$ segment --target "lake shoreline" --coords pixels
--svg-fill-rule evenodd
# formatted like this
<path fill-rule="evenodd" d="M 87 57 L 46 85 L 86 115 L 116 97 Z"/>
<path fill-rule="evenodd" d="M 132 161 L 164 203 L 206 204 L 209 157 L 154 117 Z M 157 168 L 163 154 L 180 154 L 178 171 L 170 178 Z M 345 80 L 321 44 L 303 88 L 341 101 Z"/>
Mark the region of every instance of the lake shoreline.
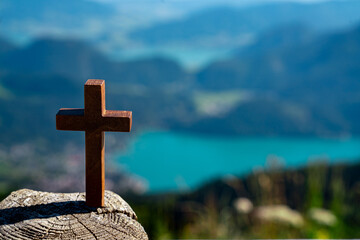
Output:
<path fill-rule="evenodd" d="M 208 137 L 196 134 L 180 133 L 172 131 L 148 131 L 137 134 L 130 142 L 127 149 L 114 155 L 116 163 L 120 164 L 127 171 L 140 176 L 148 181 L 150 192 L 169 191 L 185 191 L 193 189 L 208 180 L 227 175 L 243 175 L 251 172 L 255 169 L 263 169 L 273 162 L 284 168 L 303 167 L 309 162 L 317 160 L 326 161 L 330 163 L 339 162 L 355 162 L 360 156 L 360 138 L 342 138 L 338 139 L 330 138 L 260 137 L 220 137 L 216 136 Z"/>

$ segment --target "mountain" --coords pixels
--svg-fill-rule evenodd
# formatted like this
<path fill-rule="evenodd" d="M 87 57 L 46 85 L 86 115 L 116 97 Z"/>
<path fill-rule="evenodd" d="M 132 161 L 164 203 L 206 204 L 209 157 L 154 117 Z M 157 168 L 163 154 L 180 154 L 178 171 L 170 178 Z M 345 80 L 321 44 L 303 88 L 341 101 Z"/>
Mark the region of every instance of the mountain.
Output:
<path fill-rule="evenodd" d="M 337 132 L 359 134 L 359 128 L 356 122 L 360 120 L 356 110 L 360 104 L 359 96 L 360 92 L 360 62 L 358 57 L 360 53 L 360 26 L 351 30 L 333 34 L 328 34 L 310 41 L 306 40 L 294 45 L 289 45 L 281 39 L 277 42 L 281 45 L 274 47 L 272 34 L 263 35 L 269 37 L 269 42 L 265 37 L 259 42 L 260 46 L 251 46 L 250 52 L 255 54 L 237 54 L 233 58 L 211 64 L 197 74 L 197 82 L 201 88 L 211 91 L 232 91 L 236 89 L 244 89 L 254 92 L 254 100 L 240 104 L 231 112 L 219 118 L 214 118 L 208 121 L 203 118 L 189 129 L 210 129 L 209 126 L 224 126 L 211 131 L 248 134 L 254 133 L 285 134 L 315 133 L 319 135 L 328 135 Z M 278 33 L 275 38 L 282 37 Z M 267 47 L 262 43 L 267 43 Z"/>
<path fill-rule="evenodd" d="M 15 50 L 16 48 L 15 46 L 8 41 L 4 39 L 0 38 L 0 54 L 3 55 L 9 53 L 11 51 Z"/>
<path fill-rule="evenodd" d="M 262 55 L 266 55 L 274 53 L 283 51 L 283 49 L 288 49 L 291 47 L 296 47 L 310 42 L 319 36 L 315 31 L 304 25 L 294 23 L 296 24 L 291 24 L 283 25 L 279 27 L 272 29 L 259 35 L 252 43 L 245 47 L 241 47 L 235 50 L 235 54 L 240 58 L 247 57 L 252 57 Z"/>
<path fill-rule="evenodd" d="M 132 61 L 114 62 L 81 41 L 67 40 L 41 39 L 24 48 L 15 49 L 0 57 L 0 130 L 11 137 L 2 140 L 30 139 L 42 136 L 56 136 L 54 125 L 54 114 L 59 107 L 83 107 L 83 83 L 89 78 L 104 78 L 111 87 L 107 89 L 108 109 L 131 109 L 134 113 L 134 125 L 137 129 L 148 128 L 160 128 L 207 133 L 233 135 L 303 135 L 338 136 L 342 134 L 360 134 L 360 128 L 358 124 L 360 117 L 356 110 L 360 105 L 359 59 L 360 49 L 360 28 L 342 32 L 315 37 L 304 27 L 295 28 L 287 34 L 288 28 L 284 27 L 264 34 L 260 41 L 254 43 L 248 50 L 242 49 L 236 52 L 232 58 L 211 64 L 197 73 L 188 73 L 175 62 L 164 58 L 152 58 Z"/>
<path fill-rule="evenodd" d="M 147 44 L 186 44 L 203 46 L 207 44 L 215 46 L 224 45 L 235 45 L 240 43 L 250 36 L 256 36 L 277 27 L 288 24 L 295 23 L 301 24 L 312 28 L 317 31 L 332 31 L 343 28 L 351 27 L 360 21 L 360 2 L 352 0 L 350 1 L 329 1 L 313 4 L 287 3 L 271 3 L 241 8 L 231 7 L 220 7 L 201 11 L 193 14 L 182 19 L 162 23 L 158 23 L 148 27 L 134 30 L 130 35 L 131 39 Z"/>
<path fill-rule="evenodd" d="M 13 143 L 17 141 L 41 138 L 56 139 L 60 142 L 65 142 L 69 139 L 76 139 L 77 143 L 82 143 L 80 135 L 67 134 L 69 137 L 57 133 L 54 127 L 56 111 L 61 107 L 83 107 L 83 85 L 88 78 L 98 78 L 105 79 L 107 84 L 107 96 L 109 109 L 132 109 L 137 116 L 134 121 L 138 128 L 147 126 L 159 127 L 167 119 L 180 119 L 191 106 L 190 101 L 183 98 L 182 93 L 184 88 L 191 84 L 192 77 L 181 68 L 176 62 L 163 58 L 156 58 L 125 62 L 116 62 L 110 60 L 87 44 L 78 40 L 40 39 L 25 47 L 14 49 L 6 54 L 0 55 L 0 131 L 9 137 L 0 139 L 0 143 L 4 142 Z M 6 49 L 7 43 L 0 41 L 0 48 Z"/>
<path fill-rule="evenodd" d="M 360 2 L 356 0 L 342 1 L 327 1 L 309 4 L 291 3 L 286 1 L 276 2 L 257 1 L 247 5 L 230 1 L 217 1 L 221 6 L 216 7 L 215 2 L 203 3 L 154 3 L 153 7 L 147 2 L 142 1 L 111 3 L 101 1 L 79 0 L 74 1 L 66 0 L 59 2 L 55 0 L 42 0 L 29 2 L 24 0 L 13 1 L 9 0 L 2 0 L 0 4 L 1 34 L 15 43 L 23 46 L 39 38 L 48 38 L 79 39 L 92 44 L 98 49 L 115 59 L 128 59 L 133 56 L 144 56 L 149 54 L 162 53 L 166 56 L 171 56 L 175 59 L 182 59 L 182 63 L 193 68 L 223 57 L 232 49 L 250 44 L 255 41 L 261 40 L 259 36 L 275 28 L 280 28 L 285 25 L 298 24 L 311 29 L 315 35 L 327 31 L 336 31 L 343 28 L 348 28 L 360 21 L 358 13 L 360 9 Z M 179 51 L 179 44 L 184 50 Z M 185 13 L 189 15 L 180 15 Z"/>
<path fill-rule="evenodd" d="M 103 78 L 109 81 L 132 84 L 138 84 L 146 86 L 158 86 L 185 82 L 188 77 L 181 67 L 176 62 L 163 58 L 153 58 L 124 62 L 116 62 L 112 61 L 89 45 L 82 41 L 76 40 L 62 40 L 47 38 L 37 40 L 25 48 L 15 50 L 5 55 L 0 56 L 0 71 L 12 73 L 13 72 L 32 75 L 57 75 L 73 79 L 82 83 L 85 80 L 91 78 Z"/>
<path fill-rule="evenodd" d="M 298 44 L 291 44 L 289 47 L 284 39 L 280 39 L 282 35 L 277 33 L 276 38 L 279 45 L 273 48 L 271 33 L 263 36 L 270 36 L 269 40 L 265 37 L 258 45 L 250 46 L 251 49 L 259 49 L 257 54 L 246 55 L 238 54 L 234 57 L 230 59 L 213 63 L 198 73 L 197 79 L 203 88 L 212 89 L 227 89 L 240 88 L 270 90 L 283 93 L 289 92 L 288 96 L 300 95 L 305 92 L 324 91 L 333 92 L 358 91 L 359 87 L 359 81 L 358 81 L 360 61 L 357 57 L 360 51 L 360 29 L 359 27 L 352 30 L 335 34 L 328 34 L 310 41 L 303 41 Z M 267 43 L 269 45 L 265 47 L 263 43 Z"/>
<path fill-rule="evenodd" d="M 287 83 L 288 86 L 284 88 L 282 92 L 286 91 L 294 97 L 300 97 L 301 94 L 316 94 L 322 96 L 328 96 L 326 101 L 332 100 L 339 101 L 338 97 L 344 98 L 343 100 L 355 97 L 358 93 L 360 88 L 359 75 L 360 77 L 360 59 L 357 57 L 360 53 L 360 26 L 350 31 L 334 34 L 322 37 L 312 43 L 289 49 L 277 57 L 284 63 L 284 73 L 283 78 L 285 83 L 285 78 L 289 79 L 291 73 L 293 81 Z"/>
<path fill-rule="evenodd" d="M 105 57 L 83 42 L 76 40 L 68 40 L 64 41 L 52 39 L 40 39 L 23 49 L 19 49 L 6 56 L 0 58 L 0 66 L 8 71 L 13 71 L 31 74 L 56 74 L 73 78 L 78 80 L 88 78 L 91 76 L 98 77 L 107 72 L 107 70 L 109 63 Z"/>

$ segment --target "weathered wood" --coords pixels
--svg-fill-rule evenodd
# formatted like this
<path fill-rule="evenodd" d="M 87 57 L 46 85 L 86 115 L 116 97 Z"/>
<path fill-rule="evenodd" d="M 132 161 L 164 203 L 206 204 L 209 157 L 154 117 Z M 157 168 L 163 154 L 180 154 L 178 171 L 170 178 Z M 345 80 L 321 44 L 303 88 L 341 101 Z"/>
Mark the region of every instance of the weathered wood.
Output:
<path fill-rule="evenodd" d="M 0 204 L 0 239 L 134 239 L 148 239 L 147 235 L 142 226 L 137 221 L 136 215 L 129 205 L 118 195 L 110 191 L 105 191 L 105 208 L 96 208 L 88 207 L 85 203 L 85 193 L 52 193 L 35 191 L 27 189 L 23 189 L 18 191 L 13 192 L 5 199 Z"/>
<path fill-rule="evenodd" d="M 131 131 L 132 115 L 131 111 L 120 111 L 106 110 L 105 105 L 105 80 L 89 79 L 85 84 L 84 90 L 85 108 L 83 109 L 74 109 L 64 108 L 60 109 L 56 116 L 56 128 L 59 130 L 85 131 L 86 179 L 86 203 L 88 206 L 97 207 L 103 206 L 104 202 L 105 178 L 104 152 L 105 144 L 104 140 L 105 136 L 104 131 L 110 131 L 127 132 Z"/>

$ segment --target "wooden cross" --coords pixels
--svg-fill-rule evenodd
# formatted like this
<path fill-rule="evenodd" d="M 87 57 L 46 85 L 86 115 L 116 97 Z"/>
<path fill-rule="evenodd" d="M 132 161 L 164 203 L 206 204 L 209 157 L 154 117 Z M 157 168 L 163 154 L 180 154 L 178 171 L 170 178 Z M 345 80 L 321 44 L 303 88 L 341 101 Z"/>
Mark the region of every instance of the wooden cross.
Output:
<path fill-rule="evenodd" d="M 56 115 L 56 126 L 57 130 L 85 131 L 86 180 L 86 205 L 93 207 L 99 207 L 104 206 L 105 170 L 104 161 L 104 150 L 105 144 L 104 136 L 106 131 L 130 132 L 132 121 L 132 111 L 120 111 L 106 110 L 105 105 L 105 80 L 90 79 L 85 83 L 84 90 L 84 101 L 85 99 L 84 109 L 61 108 Z"/>

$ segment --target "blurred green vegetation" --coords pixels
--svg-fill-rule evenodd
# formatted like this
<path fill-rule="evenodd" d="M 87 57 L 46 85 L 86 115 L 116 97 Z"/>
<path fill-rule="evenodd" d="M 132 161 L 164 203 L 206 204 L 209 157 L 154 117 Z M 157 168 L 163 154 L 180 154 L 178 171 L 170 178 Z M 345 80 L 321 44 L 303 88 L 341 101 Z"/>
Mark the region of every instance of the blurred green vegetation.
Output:
<path fill-rule="evenodd" d="M 356 238 L 360 236 L 360 209 L 358 205 L 360 197 L 360 164 L 353 165 L 345 164 L 330 165 L 325 162 L 317 162 L 300 169 L 280 169 L 276 167 L 255 172 L 245 177 L 234 177 L 221 179 L 213 181 L 192 192 L 184 193 L 167 193 L 141 196 L 129 195 L 125 198 L 132 206 L 145 229 L 151 239 L 230 239 L 253 238 Z"/>

